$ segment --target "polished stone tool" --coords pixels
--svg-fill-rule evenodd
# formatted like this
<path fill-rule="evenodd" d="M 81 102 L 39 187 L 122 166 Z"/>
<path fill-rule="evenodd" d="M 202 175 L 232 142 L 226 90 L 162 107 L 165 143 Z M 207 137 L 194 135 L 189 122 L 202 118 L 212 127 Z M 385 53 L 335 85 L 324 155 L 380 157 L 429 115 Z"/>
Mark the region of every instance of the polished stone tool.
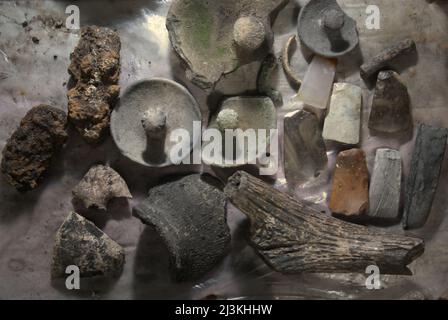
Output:
<path fill-rule="evenodd" d="M 369 210 L 367 214 L 375 224 L 384 222 L 387 223 L 398 221 L 400 210 L 402 167 L 402 161 L 399 151 L 388 149 L 378 149 L 376 153 L 375 162 L 370 184 L 369 197 Z"/>
<path fill-rule="evenodd" d="M 412 125 L 412 120 L 410 108 L 410 97 L 406 86 L 399 75 L 395 71 L 381 71 L 378 76 L 370 114 L 369 121 L 369 128 L 379 132 L 392 133 L 407 131 Z"/>
<path fill-rule="evenodd" d="M 324 141 L 322 137 L 322 133 L 318 119 L 315 115 L 306 111 L 300 110 L 288 113 L 284 119 L 284 161 L 285 177 L 289 185 L 296 186 L 315 179 L 327 168 L 328 160 Z"/>
<path fill-rule="evenodd" d="M 200 87 L 204 89 L 213 89 L 222 76 L 231 73 L 241 66 L 251 62 L 263 60 L 270 51 L 274 39 L 271 26 L 275 19 L 278 12 L 287 4 L 288 0 L 216 0 L 212 1 L 206 0 L 174 0 L 167 15 L 166 26 L 168 30 L 171 43 L 175 51 L 185 64 L 187 68 L 187 77 Z"/>
<path fill-rule="evenodd" d="M 186 129 L 190 135 L 190 141 L 182 141 L 186 144 L 184 150 L 192 150 L 195 145 L 199 143 L 200 135 L 193 142 L 193 121 L 202 121 L 200 109 L 196 101 L 186 88 L 175 82 L 167 79 L 156 79 L 139 81 L 129 87 L 123 95 L 118 106 L 114 110 L 111 117 L 111 130 L 114 141 L 123 155 L 140 164 L 151 167 L 162 167 L 172 165 L 169 155 L 172 147 L 175 143 L 170 138 L 170 133 L 177 129 Z"/>

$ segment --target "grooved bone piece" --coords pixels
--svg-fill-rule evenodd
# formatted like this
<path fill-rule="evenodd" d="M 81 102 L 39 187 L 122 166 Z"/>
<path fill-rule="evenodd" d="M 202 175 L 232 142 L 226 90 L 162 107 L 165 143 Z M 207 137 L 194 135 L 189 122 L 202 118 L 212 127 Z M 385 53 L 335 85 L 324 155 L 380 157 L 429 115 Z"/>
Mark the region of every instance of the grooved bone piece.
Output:
<path fill-rule="evenodd" d="M 86 208 L 95 207 L 106 211 L 107 203 L 114 198 L 133 198 L 126 183 L 118 173 L 110 167 L 101 165 L 98 165 L 91 168 L 72 192 L 75 198 L 81 200 Z"/>
<path fill-rule="evenodd" d="M 220 1 L 198 0 L 174 0 L 167 14 L 166 25 L 172 47 L 187 67 L 186 75 L 194 83 L 203 89 L 212 90 L 223 76 L 233 72 L 242 66 L 255 61 L 261 61 L 269 54 L 274 38 L 271 26 L 275 21 L 278 12 L 286 6 L 288 0 L 232 0 Z"/>
<path fill-rule="evenodd" d="M 91 222 L 76 213 L 72 212 L 67 217 L 56 234 L 51 271 L 51 278 L 67 278 L 66 267 L 73 265 L 78 267 L 80 272 L 80 276 L 84 278 L 99 276 L 111 278 L 119 277 L 121 275 L 125 261 L 125 254 L 123 248 L 99 229 Z"/>
<path fill-rule="evenodd" d="M 393 71 L 382 71 L 379 73 L 374 96 L 369 121 L 369 128 L 380 132 L 393 133 L 405 131 L 411 127 L 412 121 L 410 110 L 410 99 L 407 88 L 398 74 Z"/>
<path fill-rule="evenodd" d="M 225 192 L 231 202 L 249 218 L 251 224 L 250 229 L 250 238 L 252 246 L 256 249 L 268 265 L 279 272 L 287 274 L 294 274 L 306 272 L 313 273 L 325 272 L 344 273 L 358 272 L 364 274 L 368 265 L 378 265 L 382 274 L 412 274 L 406 266 L 423 253 L 424 249 L 424 243 L 421 239 L 392 234 L 356 225 L 328 216 L 317 211 L 300 201 L 275 189 L 264 182 L 244 172 L 239 171 L 228 180 Z"/>
<path fill-rule="evenodd" d="M 369 202 L 369 192 L 368 187 L 369 179 L 369 175 L 366 162 L 365 153 L 360 149 L 351 149 L 338 154 L 333 180 L 333 185 L 329 205 L 331 212 L 335 215 L 345 218 L 355 220 L 360 219 L 368 208 Z"/>
<path fill-rule="evenodd" d="M 298 99 L 304 103 L 304 110 L 315 113 L 320 120 L 325 116 L 328 103 L 332 91 L 336 68 L 336 60 L 329 59 L 316 55 L 309 66 L 301 86 L 298 93 Z"/>
<path fill-rule="evenodd" d="M 56 152 L 61 148 L 67 139 L 67 134 L 66 130 L 67 122 L 67 116 L 64 111 L 45 105 L 39 105 L 30 110 L 21 121 L 19 128 L 17 128 L 8 140 L 3 150 L 3 155 L 1 165 L 1 171 L 9 183 L 18 190 L 24 192 L 37 188 L 41 179 L 51 164 L 51 160 Z"/>
<path fill-rule="evenodd" d="M 71 63 L 69 67 L 69 71 L 75 84 L 73 88 L 69 90 L 67 94 L 69 119 L 83 138 L 90 143 L 96 143 L 100 141 L 108 131 L 111 111 L 115 104 L 119 95 L 120 89 L 118 83 L 120 72 L 120 54 L 121 44 L 119 36 L 115 31 L 104 27 L 90 26 L 82 28 L 80 41 L 70 57 Z"/>
<path fill-rule="evenodd" d="M 363 64 L 360 68 L 360 72 L 361 76 L 364 80 L 367 80 L 378 72 L 382 69 L 386 68 L 390 68 L 390 65 L 393 60 L 403 55 L 409 54 L 416 51 L 416 45 L 414 41 L 410 39 L 406 39 L 384 50 L 367 62 Z"/>
<path fill-rule="evenodd" d="M 210 183 L 218 183 L 215 179 L 206 175 L 194 174 L 173 182 L 152 188 L 149 192 L 148 198 L 138 205 L 134 210 L 134 215 L 146 224 L 154 226 L 156 231 L 161 235 L 170 253 L 170 267 L 177 281 L 184 281 L 198 279 L 212 269 L 226 254 L 230 243 L 230 236 L 229 229 L 226 223 L 225 208 L 225 197 L 223 193 Z"/>
<path fill-rule="evenodd" d="M 287 114 L 284 119 L 284 147 L 285 177 L 289 184 L 302 184 L 310 180 L 317 178 L 327 167 L 328 160 L 325 145 L 317 117 L 313 114 L 303 110 L 299 110 Z"/>
<path fill-rule="evenodd" d="M 323 139 L 334 141 L 344 144 L 351 145 L 357 145 L 360 140 L 361 119 L 362 97 L 362 91 L 360 87 L 346 83 L 335 83 L 330 104 L 329 112 L 325 120 L 323 131 Z"/>
<path fill-rule="evenodd" d="M 369 209 L 368 216 L 379 222 L 390 222 L 397 221 L 399 217 L 401 190 L 402 164 L 399 151 L 388 149 L 378 149 L 376 153 L 375 163 L 370 185 L 369 198 Z"/>
<path fill-rule="evenodd" d="M 425 224 L 429 215 L 438 185 L 442 165 L 445 151 L 448 133 L 448 129 L 422 124 L 418 125 L 418 131 L 411 162 L 409 175 L 406 186 L 404 213 L 403 225 L 405 229 L 420 228 Z"/>

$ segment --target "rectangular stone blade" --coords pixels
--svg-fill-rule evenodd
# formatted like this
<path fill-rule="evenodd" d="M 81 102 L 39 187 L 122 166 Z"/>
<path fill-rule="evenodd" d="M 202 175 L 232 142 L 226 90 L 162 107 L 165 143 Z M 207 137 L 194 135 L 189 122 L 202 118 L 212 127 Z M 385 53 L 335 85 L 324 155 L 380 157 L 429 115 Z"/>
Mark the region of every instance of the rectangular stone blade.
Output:
<path fill-rule="evenodd" d="M 369 208 L 368 217 L 372 218 L 374 222 L 385 222 L 385 223 L 397 221 L 399 217 L 401 190 L 402 164 L 400 152 L 395 150 L 387 149 L 377 149 L 375 162 L 370 185 L 369 198 Z"/>

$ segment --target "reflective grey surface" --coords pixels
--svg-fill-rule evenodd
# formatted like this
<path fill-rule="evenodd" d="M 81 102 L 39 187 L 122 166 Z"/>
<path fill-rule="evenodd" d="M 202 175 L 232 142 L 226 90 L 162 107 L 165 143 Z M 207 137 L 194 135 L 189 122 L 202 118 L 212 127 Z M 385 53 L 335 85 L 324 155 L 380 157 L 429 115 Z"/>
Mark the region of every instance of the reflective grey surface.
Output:
<path fill-rule="evenodd" d="M 200 167 L 181 167 L 153 169 L 138 166 L 121 156 L 110 137 L 98 147 L 87 146 L 74 130 L 70 130 L 70 137 L 66 147 L 58 156 L 40 188 L 24 195 L 17 193 L 0 176 L 0 298 L 66 299 L 78 297 L 112 299 L 153 298 L 202 298 L 211 295 L 221 298 L 400 298 L 418 291 L 430 298 L 436 298 L 448 288 L 448 255 L 446 244 L 448 240 L 447 195 L 448 156 L 445 160 L 440 185 L 429 221 L 424 228 L 411 232 L 426 239 L 426 253 L 411 265 L 414 277 L 382 277 L 384 290 L 372 291 L 365 289 L 366 275 L 315 275 L 283 276 L 272 271 L 261 261 L 246 242 L 244 216 L 230 207 L 228 218 L 233 237 L 231 253 L 212 273 L 195 283 L 174 284 L 168 277 L 166 265 L 167 254 L 156 235 L 131 215 L 131 207 L 143 199 L 149 187 L 158 184 L 169 175 L 197 171 Z M 0 1 L 0 148 L 4 147 L 6 141 L 28 109 L 40 103 L 47 103 L 66 110 L 66 85 L 68 78 L 69 55 L 78 41 L 78 33 L 50 27 L 48 16 L 65 20 L 65 6 L 75 3 L 81 8 L 81 25 L 96 24 L 117 28 L 122 40 L 122 72 L 120 82 L 123 91 L 129 84 L 147 77 L 164 77 L 176 80 L 188 87 L 200 104 L 205 121 L 209 110 L 217 107 L 220 93 L 207 97 L 204 93 L 186 80 L 178 59 L 171 49 L 163 21 L 170 1 L 135 0 L 55 1 Z M 403 64 L 403 77 L 411 96 L 414 121 L 448 127 L 448 42 L 448 4 L 441 2 L 430 4 L 423 0 L 340 0 L 341 7 L 357 22 L 360 35 L 360 48 L 341 59 L 336 80 L 355 84 L 364 88 L 362 147 L 367 153 L 370 171 L 373 165 L 375 150 L 380 147 L 399 148 L 404 162 L 404 173 L 408 172 L 413 143 L 413 134 L 388 137 L 370 135 L 367 124 L 371 91 L 359 77 L 359 66 L 364 58 L 372 57 L 383 47 L 410 36 L 417 42 L 418 57 Z M 99 162 L 109 164 L 120 173 L 127 182 L 134 197 L 131 203 L 115 201 L 108 212 L 79 211 L 98 225 L 113 239 L 125 248 L 126 263 L 123 275 L 114 283 L 81 282 L 82 292 L 74 294 L 50 282 L 50 265 L 54 236 L 61 223 L 73 208 L 71 191 L 92 165 Z M 275 25 L 275 54 L 279 54 L 288 37 L 296 31 L 296 22 L 299 9 L 306 1 L 292 1 L 280 14 Z M 221 93 L 237 94 L 254 88 L 259 64 L 253 63 L 226 77 L 218 89 Z M 330 175 L 327 171 L 318 183 L 296 192 L 298 196 L 318 204 L 325 204 L 329 190 Z M 365 26 L 367 4 L 378 4 L 382 13 L 381 30 L 367 30 Z M 283 94 L 285 105 L 295 94 L 280 68 L 273 76 L 272 82 Z M 292 68 L 303 77 L 309 56 L 306 50 L 298 50 L 292 60 Z M 330 169 L 334 166 L 336 149 L 329 149 Z M 31 30 L 26 31 L 21 24 L 27 19 Z M 391 232 L 402 233 L 401 226 L 391 227 Z M 279 188 L 285 188 L 280 172 L 278 182 Z M 281 116 L 288 111 L 285 107 L 278 111 Z M 39 45 L 32 41 L 32 36 L 39 38 Z"/>

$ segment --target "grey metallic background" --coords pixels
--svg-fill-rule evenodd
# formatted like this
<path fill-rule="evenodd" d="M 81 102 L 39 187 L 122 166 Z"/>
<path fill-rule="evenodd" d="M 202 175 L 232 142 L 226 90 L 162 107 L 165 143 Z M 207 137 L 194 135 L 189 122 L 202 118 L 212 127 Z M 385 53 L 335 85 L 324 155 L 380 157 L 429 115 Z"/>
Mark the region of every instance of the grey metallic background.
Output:
<path fill-rule="evenodd" d="M 448 205 L 448 160 L 446 156 L 438 191 L 430 218 L 425 227 L 412 233 L 426 239 L 426 250 L 423 256 L 411 265 L 414 277 L 382 277 L 384 289 L 376 291 L 364 289 L 365 275 L 317 275 L 283 276 L 271 271 L 256 255 L 244 239 L 244 215 L 230 207 L 228 218 L 233 237 L 231 253 L 216 269 L 197 283 L 172 284 L 167 272 L 167 253 L 151 230 L 131 215 L 131 206 L 144 198 L 149 187 L 158 183 L 167 175 L 201 170 L 197 167 L 181 167 L 153 170 L 135 165 L 120 155 L 111 138 L 96 148 L 83 142 L 72 129 L 66 148 L 57 156 L 47 177 L 39 189 L 24 195 L 17 193 L 0 176 L 0 299 L 64 299 L 77 297 L 111 299 L 152 298 L 202 298 L 211 295 L 223 298 L 419 298 L 424 297 L 437 298 L 448 289 Z M 45 26 L 45 22 L 51 17 L 65 21 L 65 7 L 76 3 L 81 9 L 81 25 L 95 24 L 117 28 L 122 40 L 122 70 L 120 82 L 123 89 L 135 81 L 150 77 L 164 77 L 176 80 L 187 86 L 201 105 L 204 119 L 208 118 L 208 107 L 216 108 L 216 97 L 208 97 L 186 80 L 178 59 L 171 49 L 164 24 L 170 1 L 141 0 L 47 1 L 0 1 L 0 148 L 4 147 L 7 139 L 30 108 L 43 102 L 66 110 L 66 84 L 69 78 L 67 71 L 70 53 L 79 39 L 77 33 Z M 417 42 L 418 56 L 415 66 L 405 66 L 403 75 L 411 96 L 414 121 L 448 127 L 448 4 L 441 1 L 431 5 L 422 0 L 339 0 L 341 5 L 357 22 L 360 33 L 360 49 L 342 59 L 338 67 L 337 81 L 346 81 L 364 88 L 362 148 L 367 152 L 370 170 L 377 147 L 399 148 L 404 159 L 405 174 L 409 169 L 409 158 L 413 145 L 413 136 L 382 137 L 371 136 L 365 124 L 369 113 L 369 103 L 372 91 L 360 80 L 358 67 L 364 58 L 372 57 L 381 48 L 409 36 Z M 91 166 L 97 162 L 108 163 L 123 176 L 129 185 L 134 198 L 131 202 L 114 201 L 108 213 L 82 211 L 126 250 L 126 264 L 122 277 L 115 283 L 81 282 L 82 292 L 73 294 L 50 282 L 50 266 L 54 235 L 62 222 L 72 208 L 71 191 Z M 296 20 L 299 9 L 306 1 L 292 1 L 280 14 L 275 25 L 275 53 L 279 54 L 287 38 L 296 31 Z M 258 64 L 254 63 L 227 77 L 218 90 L 226 94 L 238 94 L 243 87 L 248 90 L 255 88 Z M 320 204 L 327 200 L 329 173 L 318 189 L 297 191 L 298 196 Z M 365 30 L 365 7 L 374 3 L 381 8 L 381 30 Z M 295 95 L 281 69 L 273 77 L 273 83 L 282 93 L 286 103 Z M 293 69 L 303 77 L 308 63 L 299 49 L 293 57 Z M 30 22 L 31 31 L 26 32 L 21 23 L 39 15 L 41 19 Z M 391 227 L 391 232 L 402 233 L 401 226 Z M 337 150 L 330 150 L 331 167 Z M 32 42 L 32 35 L 40 39 L 39 45 Z M 284 108 L 279 110 L 280 115 L 285 113 Z"/>

